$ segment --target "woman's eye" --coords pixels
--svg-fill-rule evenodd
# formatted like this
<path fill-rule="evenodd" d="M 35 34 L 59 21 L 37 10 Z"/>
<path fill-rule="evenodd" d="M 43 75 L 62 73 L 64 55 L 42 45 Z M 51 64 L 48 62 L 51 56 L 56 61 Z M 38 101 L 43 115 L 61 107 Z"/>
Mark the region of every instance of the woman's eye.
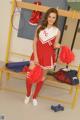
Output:
<path fill-rule="evenodd" d="M 50 17 L 47 18 L 50 18 L 55 19 L 55 17 L 48 16 Z"/>

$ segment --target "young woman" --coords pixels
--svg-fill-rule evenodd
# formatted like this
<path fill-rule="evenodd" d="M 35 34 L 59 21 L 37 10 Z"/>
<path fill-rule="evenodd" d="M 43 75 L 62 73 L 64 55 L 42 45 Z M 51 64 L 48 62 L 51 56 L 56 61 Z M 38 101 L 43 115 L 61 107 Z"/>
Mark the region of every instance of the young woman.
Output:
<path fill-rule="evenodd" d="M 44 72 L 44 76 L 43 76 L 42 80 L 40 80 L 37 84 L 36 82 L 36 87 L 32 98 L 33 104 L 34 105 L 36 106 L 38 104 L 37 99 L 36 99 L 41 88 L 43 84 L 43 82 L 45 79 L 45 74 L 46 74 L 48 69 L 52 69 L 54 66 L 56 57 L 55 52 L 55 48 L 59 48 L 60 46 L 60 44 L 58 43 L 60 36 L 60 31 L 57 27 L 58 13 L 56 9 L 54 8 L 50 8 L 45 14 L 44 18 L 41 25 L 38 26 L 35 33 L 33 44 L 33 53 L 31 57 L 30 69 L 33 69 L 35 65 L 40 65 L 42 68 Z M 29 81 L 28 79 L 26 82 L 27 95 L 26 93 L 25 104 L 27 104 L 29 102 L 30 98 L 32 85 Z"/>

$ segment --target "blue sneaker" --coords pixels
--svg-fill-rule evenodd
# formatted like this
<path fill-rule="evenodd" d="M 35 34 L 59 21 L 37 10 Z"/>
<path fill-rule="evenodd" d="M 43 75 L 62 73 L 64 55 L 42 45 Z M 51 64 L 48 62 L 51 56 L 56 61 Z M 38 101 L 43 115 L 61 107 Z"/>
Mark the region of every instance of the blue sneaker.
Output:
<path fill-rule="evenodd" d="M 58 108 L 63 111 L 64 111 L 64 107 L 60 104 L 58 104 Z"/>
<path fill-rule="evenodd" d="M 59 104 L 55 106 L 53 105 L 51 105 L 51 110 L 54 110 L 54 112 L 63 111 L 64 111 L 64 107 Z"/>

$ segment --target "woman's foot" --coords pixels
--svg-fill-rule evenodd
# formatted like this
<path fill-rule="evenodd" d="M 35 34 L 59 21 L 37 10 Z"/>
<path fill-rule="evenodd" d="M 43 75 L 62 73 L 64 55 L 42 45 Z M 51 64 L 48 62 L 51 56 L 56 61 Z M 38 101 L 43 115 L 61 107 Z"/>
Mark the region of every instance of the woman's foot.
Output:
<path fill-rule="evenodd" d="M 26 104 L 28 104 L 30 100 L 30 95 L 29 97 L 27 96 L 26 95 L 24 102 Z"/>
<path fill-rule="evenodd" d="M 33 106 L 37 106 L 38 104 L 37 99 L 32 99 L 33 105 Z"/>

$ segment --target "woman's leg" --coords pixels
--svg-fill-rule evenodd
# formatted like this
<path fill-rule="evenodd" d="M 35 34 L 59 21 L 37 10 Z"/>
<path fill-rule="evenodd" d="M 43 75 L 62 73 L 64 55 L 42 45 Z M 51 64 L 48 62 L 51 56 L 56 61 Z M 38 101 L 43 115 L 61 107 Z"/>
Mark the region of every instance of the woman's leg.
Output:
<path fill-rule="evenodd" d="M 25 104 L 29 104 L 28 103 L 30 99 L 31 92 L 32 84 L 29 79 L 29 72 L 27 70 L 27 74 L 26 85 L 26 93 L 25 102 L 24 100 Z M 35 63 L 31 62 L 29 68 L 27 69 L 32 70 L 34 68 L 34 64 Z"/>
<path fill-rule="evenodd" d="M 36 98 L 37 98 L 40 91 L 42 87 L 43 83 L 45 79 L 45 75 L 47 74 L 47 71 L 44 71 L 44 75 L 42 79 L 36 84 L 36 86 L 33 96 L 33 105 L 36 106 L 38 104 Z"/>
<path fill-rule="evenodd" d="M 29 72 L 27 72 L 27 73 L 26 86 L 27 92 L 26 96 L 29 97 L 31 93 L 32 84 L 28 78 L 29 78 Z M 35 67 L 34 62 L 31 62 L 29 68 L 31 70 Z"/>
<path fill-rule="evenodd" d="M 32 85 L 29 80 L 30 79 L 26 79 L 26 88 L 27 92 L 26 90 L 26 95 L 24 103 L 27 104 L 29 103 L 31 92 Z"/>
<path fill-rule="evenodd" d="M 43 77 L 36 85 L 35 91 L 33 96 L 33 100 L 35 97 L 35 100 L 38 95 L 40 90 L 41 90 L 43 83 L 45 79 L 46 73 L 47 75 L 47 70 L 45 70 L 44 73 Z"/>
<path fill-rule="evenodd" d="M 43 81 L 39 81 L 36 85 L 35 91 L 33 95 L 33 99 L 36 99 L 38 95 L 40 90 L 41 90 L 43 83 Z"/>
<path fill-rule="evenodd" d="M 26 88 L 27 92 L 26 90 L 26 95 L 28 98 L 31 94 L 31 91 L 32 85 L 29 80 L 28 78 L 26 81 Z"/>

